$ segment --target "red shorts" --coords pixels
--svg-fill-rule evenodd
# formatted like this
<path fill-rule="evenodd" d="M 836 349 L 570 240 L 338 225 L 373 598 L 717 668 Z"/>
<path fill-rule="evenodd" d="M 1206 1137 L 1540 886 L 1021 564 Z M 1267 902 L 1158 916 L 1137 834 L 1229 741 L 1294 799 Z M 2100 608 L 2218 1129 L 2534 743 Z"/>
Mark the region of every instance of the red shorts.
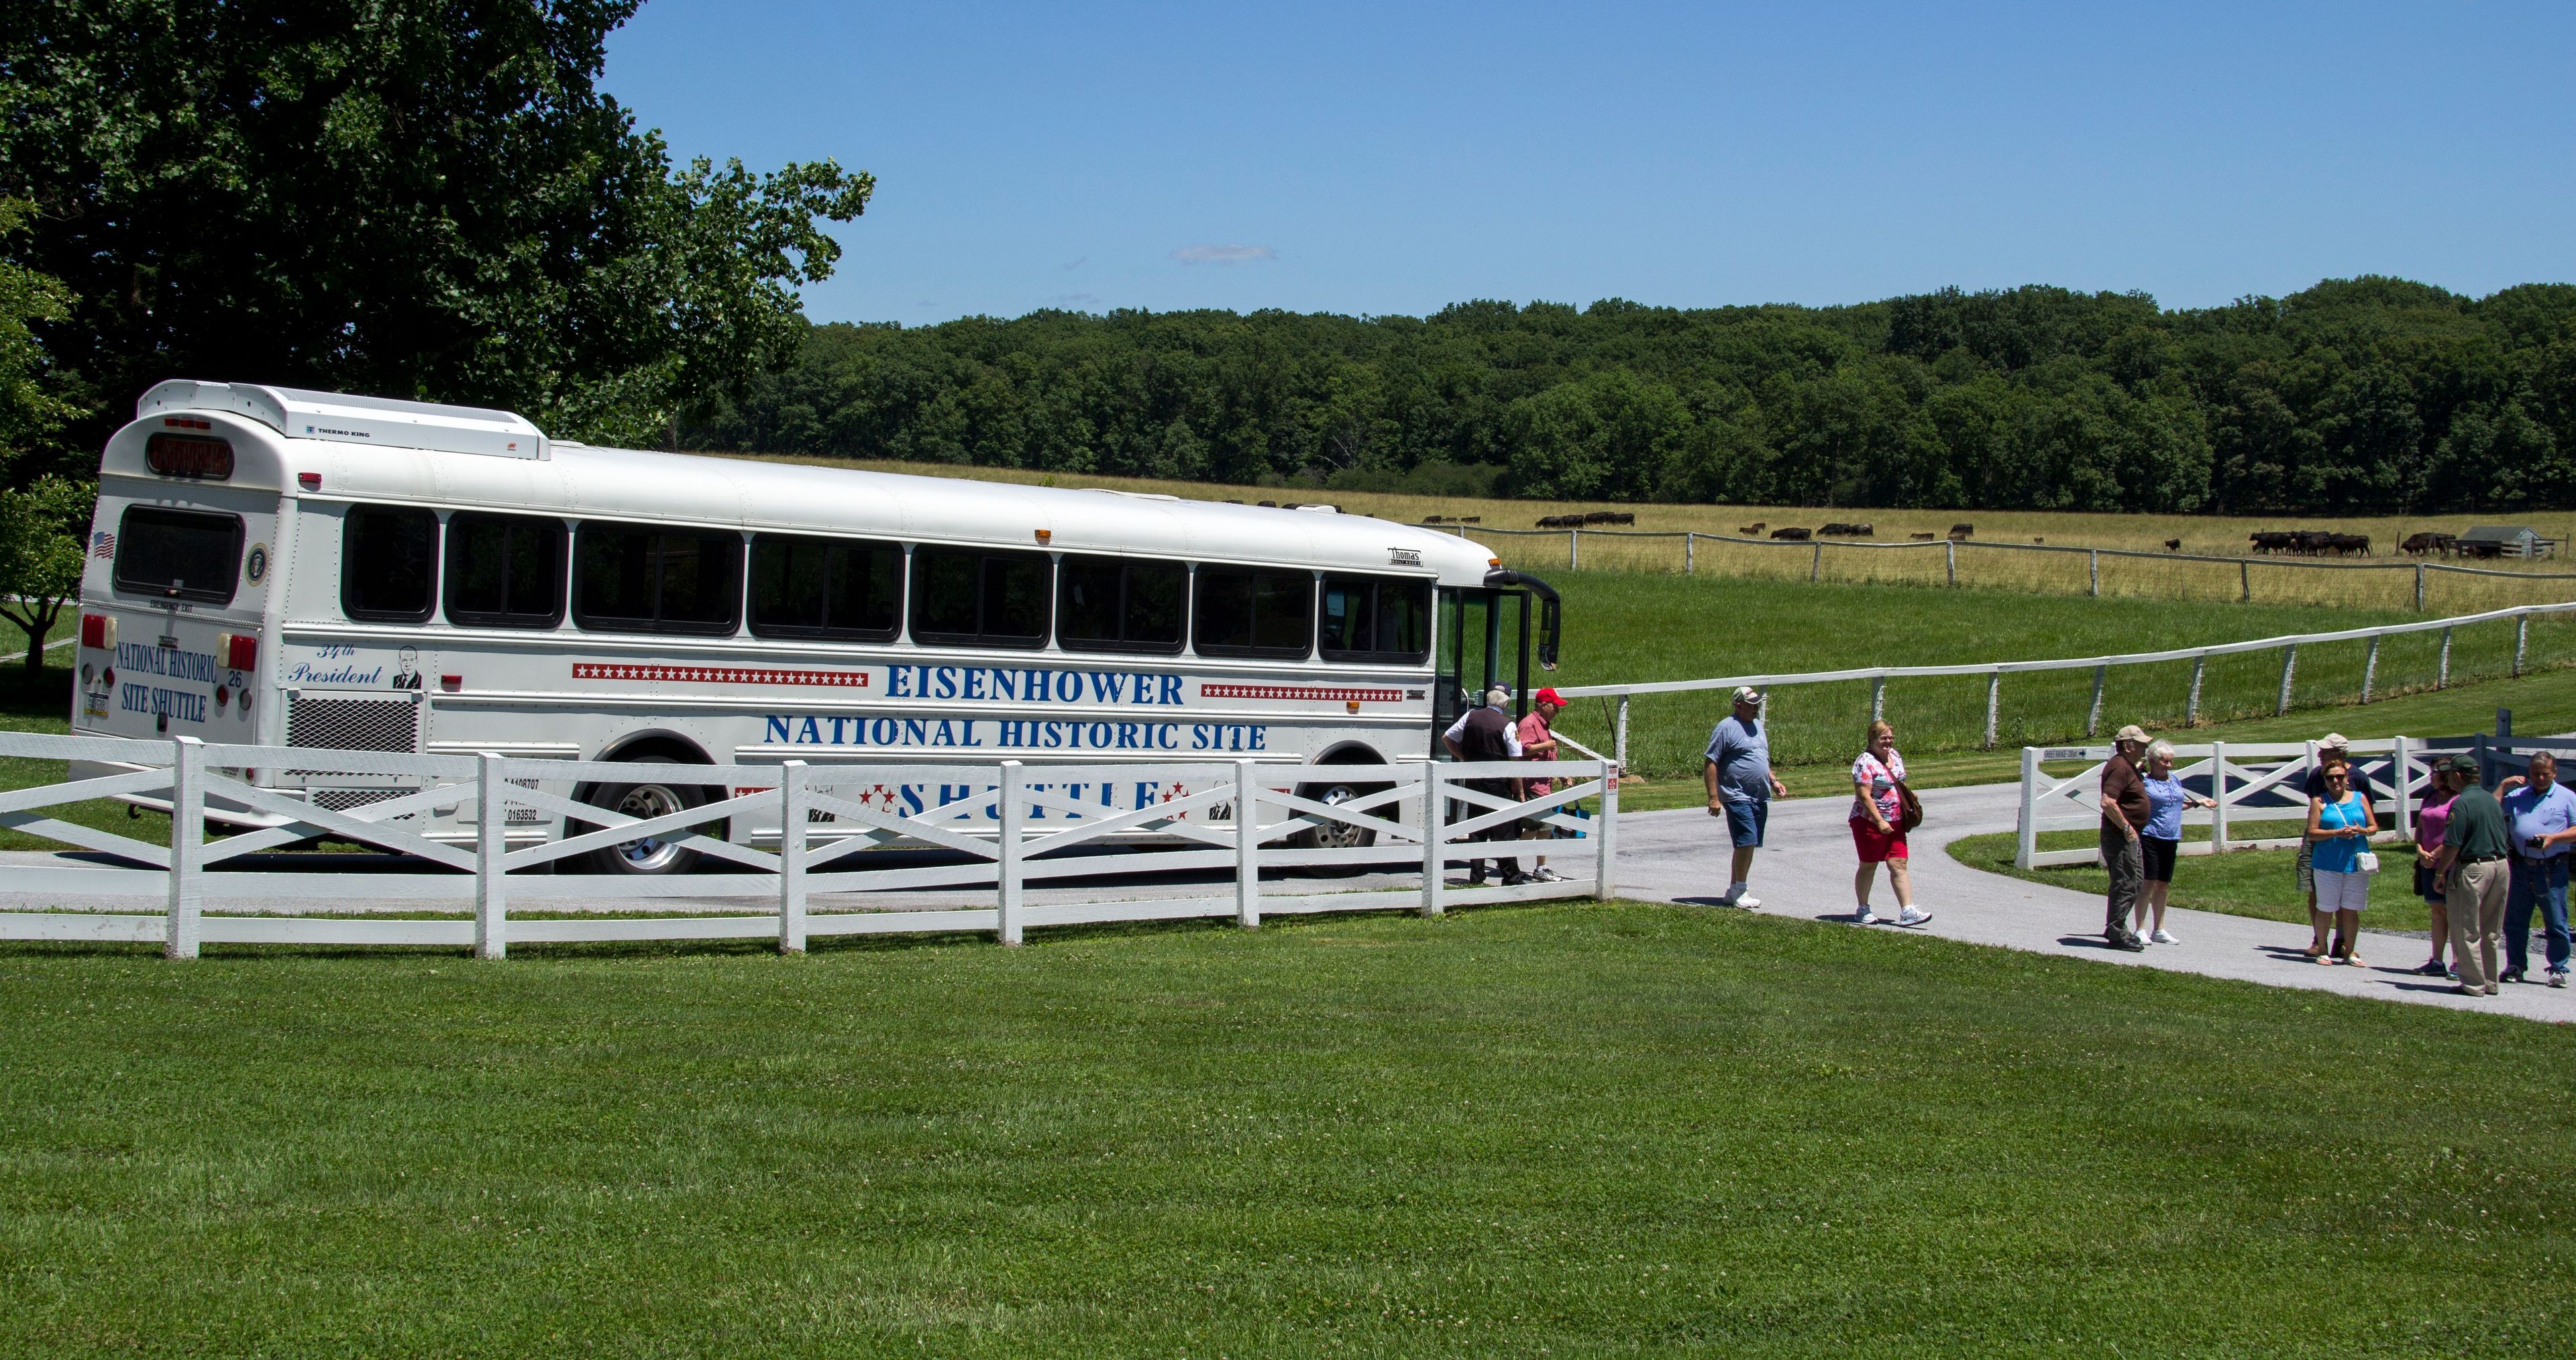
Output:
<path fill-rule="evenodd" d="M 1878 831 L 1864 818 L 1853 818 L 1849 822 L 1860 861 L 1864 863 L 1879 863 L 1891 860 L 1908 860 L 1910 856 L 1904 832 L 1894 829 L 1884 832 Z"/>

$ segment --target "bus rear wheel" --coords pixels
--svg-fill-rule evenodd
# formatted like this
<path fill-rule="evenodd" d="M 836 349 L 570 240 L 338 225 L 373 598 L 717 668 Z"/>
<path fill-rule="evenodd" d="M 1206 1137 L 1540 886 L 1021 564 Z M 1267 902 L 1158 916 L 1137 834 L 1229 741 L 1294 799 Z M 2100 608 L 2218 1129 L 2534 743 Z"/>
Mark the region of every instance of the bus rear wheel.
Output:
<path fill-rule="evenodd" d="M 592 873 L 651 876 L 685 873 L 695 868 L 701 854 L 680 844 L 692 831 L 665 831 L 588 852 L 580 861 L 581 867 Z M 646 820 L 704 805 L 710 800 L 699 787 L 656 782 L 599 785 L 582 801 L 632 818 Z M 569 829 L 572 834 L 582 834 L 597 828 L 576 823 Z"/>
<path fill-rule="evenodd" d="M 1292 838 L 1289 844 L 1300 849 L 1363 849 L 1375 846 L 1377 834 L 1374 830 L 1333 820 L 1309 828 Z M 1389 785 L 1351 781 L 1333 781 L 1298 786 L 1297 795 L 1334 807 L 1385 790 Z M 1304 866 L 1300 872 L 1306 877 L 1323 878 L 1351 877 L 1370 871 L 1366 865 L 1322 864 Z M 1382 816 L 1387 809 L 1379 808 L 1375 812 Z"/>

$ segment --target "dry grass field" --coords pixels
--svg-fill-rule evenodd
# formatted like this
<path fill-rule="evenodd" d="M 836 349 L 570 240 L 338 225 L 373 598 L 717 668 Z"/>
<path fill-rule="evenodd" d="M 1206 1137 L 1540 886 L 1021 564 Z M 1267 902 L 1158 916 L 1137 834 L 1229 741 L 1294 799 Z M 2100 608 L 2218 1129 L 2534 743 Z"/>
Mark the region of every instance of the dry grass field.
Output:
<path fill-rule="evenodd" d="M 1870 523 L 1873 545 L 1908 544 L 1916 534 L 1943 535 L 1958 522 L 1974 524 L 1973 538 L 1954 556 L 1957 585 L 2061 594 L 2094 593 L 2097 564 L 2089 552 L 2025 551 L 2003 546 L 2116 550 L 2155 554 L 2148 558 L 2104 556 L 2097 563 L 2100 595 L 2415 609 L 2416 572 L 2394 545 L 2417 530 L 2462 531 L 2477 523 L 2527 524 L 2551 539 L 2576 539 L 2576 512 L 2357 518 L 2186 516 L 2020 511 L 1879 510 L 1527 501 L 1211 484 L 887 461 L 781 457 L 785 461 L 1036 485 L 1105 487 L 1210 500 L 1328 502 L 1350 512 L 1413 524 L 1435 516 L 1476 519 L 1465 531 L 1518 567 L 1567 570 L 1576 551 L 1582 568 L 1846 582 L 1930 585 L 1952 583 L 1952 555 L 1936 544 L 1898 549 L 1825 541 L 1820 553 L 1814 543 L 1696 543 L 1686 563 L 1683 540 L 1585 530 L 1576 544 L 1564 532 L 1527 533 L 1542 515 L 1607 510 L 1634 513 L 1636 534 L 1734 534 L 1749 526 L 1815 528 L 1836 519 Z M 2426 613 L 2447 615 L 2576 598 L 2576 558 L 2476 563 L 2502 577 L 2428 571 L 2423 606 Z M 2303 528 L 2367 534 L 2374 555 L 2333 564 L 2247 553 L 2249 533 Z M 2191 555 L 2244 559 L 2219 562 L 2190 561 Z"/>

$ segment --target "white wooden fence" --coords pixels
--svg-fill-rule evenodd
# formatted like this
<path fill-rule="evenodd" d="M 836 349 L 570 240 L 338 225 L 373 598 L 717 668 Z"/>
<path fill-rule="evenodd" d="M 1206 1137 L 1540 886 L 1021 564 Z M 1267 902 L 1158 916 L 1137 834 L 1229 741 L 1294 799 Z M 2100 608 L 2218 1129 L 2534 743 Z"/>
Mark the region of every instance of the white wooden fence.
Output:
<path fill-rule="evenodd" d="M 1601 761 L 1304 766 L 1246 761 L 1160 764 L 869 766 L 870 779 L 943 786 L 941 802 L 913 813 L 848 800 L 811 787 L 807 764 L 672 765 L 400 754 L 0 732 L 0 756 L 135 765 L 136 770 L 0 793 L 0 824 L 94 853 L 75 863 L 22 861 L 5 868 L 7 896 L 62 904 L 45 910 L 0 911 L 0 940 L 161 942 L 170 958 L 194 958 L 204 943 L 454 946 L 501 958 L 509 943 L 765 939 L 796 953 L 815 935 L 982 931 L 1015 945 L 1028 927 L 1217 917 L 1255 928 L 1265 914 L 1408 909 L 1438 915 L 1445 907 L 1613 894 L 1617 781 Z M 663 836 L 743 871 L 645 876 L 565 872 L 564 860 L 646 836 Z M 538 787 L 585 781 L 718 787 L 730 797 L 641 820 Z M 172 809 L 165 845 L 44 816 L 39 809 L 121 795 Z M 407 790 L 343 811 L 249 781 L 254 770 L 397 778 Z M 1103 889 L 1082 902 L 1028 903 L 1028 889 L 1053 881 L 1150 874 L 1226 883 L 1219 894 L 1150 897 Z M 1517 886 L 1453 887 L 1442 870 L 1460 858 L 1590 860 L 1590 874 Z M 277 849 L 317 838 L 356 842 L 414 857 L 396 872 L 298 872 Z M 1265 893 L 1262 871 L 1400 869 L 1411 881 L 1396 888 Z M 1066 795 L 1066 785 L 1106 778 L 1190 790 L 1143 809 L 1116 813 Z M 870 909 L 870 895 L 989 887 L 991 898 L 968 906 Z M 599 828 L 512 848 L 510 808 Z M 212 841 L 203 834 L 208 803 L 279 822 Z M 1373 833 L 1370 845 L 1301 848 L 1283 842 L 1330 823 Z M 471 808 L 472 836 L 461 842 L 423 835 L 422 814 Z M 1556 791 L 1521 801 L 1470 784 L 1534 776 L 1543 769 Z M 652 914 L 655 899 L 742 899 L 714 915 Z M 867 868 L 871 851 L 943 850 L 949 863 L 911 863 Z M 1328 770 L 1331 781 L 1363 792 L 1335 805 L 1300 794 Z M 1477 841 L 1528 821 L 1553 829 L 1559 840 Z M 754 835 L 728 839 L 691 830 L 738 817 L 754 819 Z M 1153 833 L 1159 842 L 1109 854 L 1124 834 Z M 1595 797 L 1602 815 L 1583 817 L 1575 805 Z M 514 902 L 549 914 L 513 919 Z"/>
<path fill-rule="evenodd" d="M 2235 834 L 2236 823 L 2298 821 L 2303 827 L 2309 803 L 2303 785 L 2316 760 L 2315 744 L 2214 743 L 2176 746 L 2175 772 L 2194 793 L 2216 800 L 2214 809 L 2186 809 L 2183 825 L 2210 827 L 2208 841 L 2184 840 L 2181 855 L 2207 855 L 2243 849 L 2295 848 L 2301 835 L 2247 838 Z M 2039 849 L 2040 834 L 2049 831 L 2097 831 L 2102 821 L 2099 784 L 2103 766 L 2116 752 L 2109 746 L 2023 748 L 2016 866 L 2022 869 L 2101 862 L 2098 845 L 2052 850 Z M 2375 841 L 2410 839 L 2413 814 L 2434 762 L 2462 752 L 2468 745 L 2457 739 L 2436 744 L 2404 737 L 2352 743 L 2347 754 L 2378 795 L 2373 804 L 2382 828 Z M 2042 763 L 2084 761 L 2084 772 L 2062 779 L 2043 773 Z"/>

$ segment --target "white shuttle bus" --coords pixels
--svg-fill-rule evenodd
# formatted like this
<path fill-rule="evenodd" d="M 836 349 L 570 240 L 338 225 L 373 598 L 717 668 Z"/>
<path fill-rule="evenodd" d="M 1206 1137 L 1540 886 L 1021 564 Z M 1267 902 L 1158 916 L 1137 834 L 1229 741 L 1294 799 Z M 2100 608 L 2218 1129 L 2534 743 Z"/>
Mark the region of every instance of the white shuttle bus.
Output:
<path fill-rule="evenodd" d="M 817 787 L 913 816 L 973 802 L 971 786 L 871 776 L 871 767 L 1223 760 L 1329 767 L 1431 757 L 1464 696 L 1496 683 L 1526 695 L 1530 657 L 1554 664 L 1556 594 L 1462 538 L 1357 515 L 602 448 L 553 439 L 509 412 L 242 385 L 173 380 L 155 387 L 105 448 L 81 609 L 72 729 L 81 733 L 343 749 L 681 763 L 808 761 Z M 588 804 L 648 817 L 721 798 L 723 790 L 645 782 L 557 789 Z M 403 779 L 305 775 L 256 770 L 255 781 L 343 810 L 408 790 Z M 603 871 L 666 874 L 690 868 L 693 853 L 654 838 L 593 856 Z M 1061 791 L 1114 812 L 1181 793 L 1135 779 Z M 470 842 L 473 825 L 449 812 L 406 822 L 436 838 Z M 530 809 L 513 809 L 513 843 L 570 834 Z M 1334 799 L 1354 792 L 1321 767 L 1301 791 Z M 749 844 L 776 837 L 738 822 L 723 833 Z"/>

